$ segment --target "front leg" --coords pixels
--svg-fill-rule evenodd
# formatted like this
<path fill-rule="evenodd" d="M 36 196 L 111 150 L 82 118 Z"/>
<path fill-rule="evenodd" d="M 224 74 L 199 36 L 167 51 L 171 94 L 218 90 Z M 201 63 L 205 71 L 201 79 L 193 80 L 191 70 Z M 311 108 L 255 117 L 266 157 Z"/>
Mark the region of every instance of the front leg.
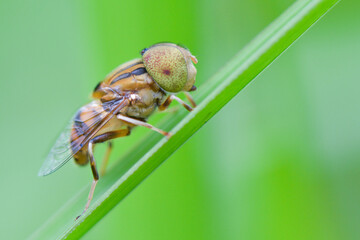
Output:
<path fill-rule="evenodd" d="M 196 104 L 196 103 L 190 94 L 191 93 L 185 92 L 184 93 L 185 95 L 188 100 L 191 104 L 194 109 L 197 105 Z"/>
<path fill-rule="evenodd" d="M 167 97 L 167 98 L 164 102 L 164 103 L 159 106 L 159 110 L 162 111 L 168 108 L 168 107 L 171 103 L 174 99 L 175 100 L 181 104 L 183 106 L 189 111 L 191 111 L 194 109 L 191 107 L 182 100 L 176 96 L 175 95 L 171 95 Z"/>

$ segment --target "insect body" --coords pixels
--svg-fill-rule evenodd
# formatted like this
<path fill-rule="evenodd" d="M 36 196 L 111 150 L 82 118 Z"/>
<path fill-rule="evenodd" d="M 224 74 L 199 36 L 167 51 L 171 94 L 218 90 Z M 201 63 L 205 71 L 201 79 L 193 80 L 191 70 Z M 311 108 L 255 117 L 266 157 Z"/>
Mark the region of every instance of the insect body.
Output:
<path fill-rule="evenodd" d="M 69 127 L 60 136 L 51 150 L 39 172 L 39 176 L 45 176 L 57 170 L 73 157 L 78 165 L 86 165 L 89 161 L 94 178 L 84 212 L 88 209 L 99 177 L 93 154 L 93 144 L 109 141 L 108 150 L 104 158 L 102 172 L 104 172 L 111 148 L 111 139 L 128 136 L 134 126 L 143 126 L 158 132 L 169 138 L 170 134 L 146 123 L 146 119 L 158 108 L 162 110 L 166 109 L 174 99 L 191 112 L 192 108 L 172 93 L 184 91 L 192 106 L 196 106 L 188 92 L 196 90 L 195 84 L 196 69 L 192 63 L 197 63 L 196 58 L 186 49 L 175 44 L 167 43 L 160 43 L 145 49 L 141 52 L 142 58 L 130 61 L 118 67 L 106 77 L 104 81 L 96 86 L 92 95 L 93 101 L 79 109 L 71 121 Z"/>

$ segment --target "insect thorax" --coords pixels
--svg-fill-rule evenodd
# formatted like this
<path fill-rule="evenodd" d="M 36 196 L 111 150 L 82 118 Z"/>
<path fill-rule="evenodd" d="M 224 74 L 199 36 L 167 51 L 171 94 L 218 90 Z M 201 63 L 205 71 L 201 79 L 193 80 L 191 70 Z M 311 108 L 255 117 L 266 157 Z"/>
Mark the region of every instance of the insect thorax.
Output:
<path fill-rule="evenodd" d="M 100 98 L 100 102 L 109 102 L 114 101 L 118 99 L 125 99 L 130 103 L 119 112 L 127 116 L 144 120 L 152 114 L 158 105 L 159 106 L 163 101 L 164 97 L 166 94 L 151 77 L 147 72 L 143 72 L 138 75 L 131 75 L 127 77 L 121 78 L 120 77 L 114 78 L 110 81 L 104 81 L 96 90 L 97 94 L 95 98 Z M 141 69 L 142 64 L 138 64 L 138 69 Z M 106 84 L 109 82 L 112 84 Z M 137 71 L 136 69 L 132 71 Z"/>
<path fill-rule="evenodd" d="M 139 89 L 134 90 L 125 92 L 125 96 L 127 96 L 131 104 L 121 112 L 121 113 L 134 118 L 145 119 L 149 117 L 154 111 L 163 101 L 166 94 L 158 87 L 156 83 L 153 82 L 150 76 L 145 76 L 150 78 L 146 79 L 151 82 Z"/>

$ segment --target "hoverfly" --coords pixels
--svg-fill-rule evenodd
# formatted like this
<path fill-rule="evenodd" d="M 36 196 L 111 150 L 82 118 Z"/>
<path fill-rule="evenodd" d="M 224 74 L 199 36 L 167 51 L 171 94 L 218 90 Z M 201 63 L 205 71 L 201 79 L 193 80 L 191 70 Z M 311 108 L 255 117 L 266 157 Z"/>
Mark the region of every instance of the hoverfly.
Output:
<path fill-rule="evenodd" d="M 108 148 L 104 158 L 101 173 L 104 173 L 111 149 L 111 139 L 128 136 L 134 126 L 143 126 L 170 138 L 170 134 L 147 123 L 147 119 L 156 109 L 165 110 L 174 99 L 190 111 L 197 106 L 188 92 L 196 90 L 195 81 L 197 71 L 193 64 L 197 63 L 196 57 L 192 55 L 188 49 L 172 43 L 159 43 L 141 51 L 142 58 L 126 62 L 115 69 L 101 82 L 95 88 L 92 94 L 94 100 L 88 104 L 80 108 L 70 122 L 69 127 L 59 136 L 38 173 L 39 176 L 46 176 L 57 170 L 73 157 L 77 164 L 84 165 L 90 162 L 93 179 L 88 199 L 82 214 L 89 208 L 99 176 L 93 153 L 93 146 L 98 143 L 108 142 Z M 192 107 L 187 104 L 174 94 L 180 92 L 184 92 Z"/>

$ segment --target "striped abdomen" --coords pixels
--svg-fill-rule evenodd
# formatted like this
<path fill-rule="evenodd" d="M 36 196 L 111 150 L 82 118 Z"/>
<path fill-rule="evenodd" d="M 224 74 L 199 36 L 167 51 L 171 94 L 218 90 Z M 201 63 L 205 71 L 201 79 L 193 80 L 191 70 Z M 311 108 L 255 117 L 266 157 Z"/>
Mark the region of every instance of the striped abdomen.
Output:
<path fill-rule="evenodd" d="M 126 106 L 125 102 L 121 99 L 106 103 L 102 103 L 98 100 L 95 100 L 79 109 L 79 110 L 73 120 L 73 124 L 72 126 L 70 140 L 73 153 L 75 153 L 74 157 L 77 163 L 82 164 L 86 164 L 88 160 L 87 157 L 87 146 L 89 141 L 95 137 L 110 131 L 115 131 L 120 129 L 125 125 L 122 121 L 118 120 L 115 116 L 118 112 Z"/>

